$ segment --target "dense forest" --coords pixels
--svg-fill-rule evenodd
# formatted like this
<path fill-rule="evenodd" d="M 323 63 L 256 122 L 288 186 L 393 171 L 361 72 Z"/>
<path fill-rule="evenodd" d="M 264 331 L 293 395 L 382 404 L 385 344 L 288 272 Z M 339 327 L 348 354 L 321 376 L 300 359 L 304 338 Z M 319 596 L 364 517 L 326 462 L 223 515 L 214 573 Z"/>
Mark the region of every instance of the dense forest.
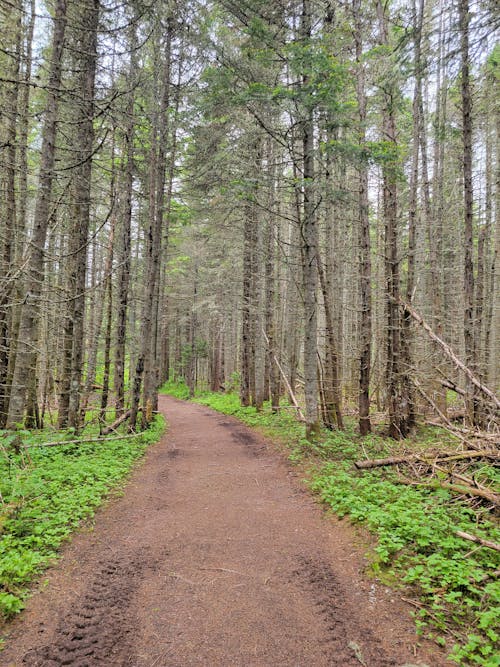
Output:
<path fill-rule="evenodd" d="M 500 279 L 500 14 L 493 0 L 0 0 L 0 652 L 4 647 L 4 623 L 20 611 L 64 542 L 130 474 L 135 475 L 122 496 L 95 519 L 95 533 L 81 531 L 51 584 L 16 627 L 2 664 L 267 665 L 446 665 L 498 667 L 500 591 L 499 583 Z M 323 518 L 294 471 L 323 505 L 362 528 Z M 425 645 L 402 627 L 410 605 L 417 630 L 435 642 L 427 659 Z"/>
<path fill-rule="evenodd" d="M 128 419 L 131 429 L 147 424 L 155 411 L 157 388 L 169 378 L 184 378 L 190 389 L 239 390 L 242 405 L 260 406 L 268 399 L 276 411 L 285 396 L 313 439 L 321 425 L 342 430 L 346 415 L 357 417 L 361 434 L 369 434 L 374 419 L 385 420 L 391 437 L 406 438 L 421 415 L 456 429 L 495 429 L 498 425 L 500 310 L 499 135 L 498 9 L 493 1 L 266 0 L 239 1 L 135 0 L 117 4 L 104 0 L 1 0 L 0 73 L 0 240 L 0 426 L 37 426 L 49 422 L 78 429 L 86 409 L 98 407 L 102 418 Z"/>

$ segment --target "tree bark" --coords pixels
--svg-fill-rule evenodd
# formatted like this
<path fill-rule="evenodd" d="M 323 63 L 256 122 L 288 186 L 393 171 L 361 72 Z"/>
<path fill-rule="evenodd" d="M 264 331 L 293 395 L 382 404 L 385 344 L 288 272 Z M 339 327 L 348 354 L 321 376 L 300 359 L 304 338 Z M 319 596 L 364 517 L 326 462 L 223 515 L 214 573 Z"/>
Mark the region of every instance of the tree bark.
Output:
<path fill-rule="evenodd" d="M 335 334 L 335 326 L 330 301 L 330 297 L 327 280 L 327 278 L 319 256 L 317 266 L 318 270 L 319 282 L 323 297 L 326 334 L 326 351 L 325 355 L 326 367 L 322 382 L 323 402 L 325 410 L 324 420 L 327 427 L 331 429 L 335 427 L 342 429 L 344 428 L 342 415 L 337 346 L 338 345 Z"/>
<path fill-rule="evenodd" d="M 0 237 L 3 241 L 3 247 L 0 257 L 0 429 L 4 426 L 7 420 L 10 387 L 8 381 L 9 359 L 12 342 L 12 325 L 13 321 L 11 304 L 12 296 L 15 292 L 15 284 L 12 272 L 14 265 L 16 238 L 16 178 L 17 112 L 19 93 L 18 83 L 3 84 L 3 93 L 4 101 L 0 103 L 0 161 L 2 168 L 0 175 Z M 6 38 L 5 42 L 11 52 L 3 54 L 6 59 L 5 69 L 14 82 L 18 79 L 20 68 L 21 32 L 21 6 L 14 4 L 6 12 L 11 25 L 0 25 Z"/>
<path fill-rule="evenodd" d="M 408 416 L 409 402 L 406 394 L 402 367 L 401 320 L 398 305 L 400 294 L 400 280 L 398 242 L 398 212 L 397 181 L 398 177 L 397 138 L 395 110 L 397 91 L 394 84 L 388 84 L 383 93 L 383 137 L 393 154 L 386 160 L 382 169 L 383 177 L 383 211 L 385 227 L 384 241 L 386 298 L 387 346 L 386 378 L 389 419 L 389 435 L 396 439 L 405 438 L 409 433 Z M 379 1 L 377 5 L 381 43 L 385 45 L 389 44 L 388 21 L 385 6 Z"/>
<path fill-rule="evenodd" d="M 242 306 L 241 331 L 240 364 L 240 399 L 242 406 L 247 407 L 251 404 L 251 368 L 254 362 L 252 352 L 251 329 L 252 278 L 252 258 L 253 250 L 252 245 L 255 223 L 252 206 L 249 202 L 245 208 L 245 214 L 243 236 L 243 283 Z"/>
<path fill-rule="evenodd" d="M 360 332 L 359 391 L 359 424 L 360 434 L 364 436 L 371 432 L 370 411 L 370 398 L 369 394 L 371 369 L 372 325 L 371 268 L 371 246 L 369 216 L 368 183 L 368 167 L 362 156 L 358 170 L 359 259 L 360 263 L 360 295 L 361 299 L 359 324 Z M 361 0 L 353 0 L 354 35 L 356 54 L 356 92 L 358 107 L 359 124 L 358 135 L 358 144 L 362 150 L 366 150 L 366 133 L 367 107 L 365 75 L 362 59 L 363 52 L 361 8 Z"/>
<path fill-rule="evenodd" d="M 10 428 L 23 421 L 30 380 L 34 376 L 38 351 L 38 325 L 40 309 L 40 301 L 44 276 L 44 251 L 50 214 L 50 205 L 54 172 L 56 134 L 60 83 L 61 85 L 62 58 L 67 18 L 67 0 L 56 0 L 46 104 L 45 119 L 42 131 L 42 142 L 37 195 L 34 216 L 34 223 L 26 266 L 23 305 L 21 309 L 16 355 L 7 423 Z"/>
<path fill-rule="evenodd" d="M 303 117 L 300 122 L 303 156 L 303 218 L 301 222 L 301 236 L 304 314 L 304 362 L 306 437 L 312 440 L 316 438 L 320 429 L 318 416 L 317 323 L 318 250 L 318 234 L 314 193 L 314 126 L 313 101 L 309 96 L 308 89 L 310 77 L 308 70 L 310 64 L 306 63 L 302 75 Z M 312 32 L 311 0 L 303 0 L 300 35 L 304 48 L 309 45 Z"/>
<path fill-rule="evenodd" d="M 474 333 L 474 278 L 473 255 L 473 192 L 472 159 L 472 94 L 470 78 L 469 41 L 469 25 L 470 19 L 469 0 L 458 0 L 459 18 L 461 67 L 462 136 L 463 146 L 463 154 L 462 173 L 463 177 L 464 219 L 464 324 L 465 362 L 468 367 L 475 372 L 476 364 Z M 467 408 L 470 422 L 475 425 L 478 421 L 478 410 L 474 388 L 467 381 L 467 388 L 469 395 L 467 402 Z"/>
<path fill-rule="evenodd" d="M 100 0 L 86 0 L 82 5 L 80 18 L 81 24 L 80 33 L 77 38 L 77 47 L 79 51 L 77 62 L 77 85 L 81 98 L 78 104 L 76 115 L 77 122 L 75 136 L 76 155 L 80 163 L 76 168 L 74 175 L 74 187 L 73 218 L 75 227 L 70 240 L 70 249 L 72 269 L 70 280 L 70 317 L 72 321 L 72 349 L 71 372 L 68 411 L 68 424 L 76 430 L 80 427 L 81 381 L 85 349 L 84 344 L 85 291 L 86 287 L 87 252 L 90 221 L 92 163 L 92 154 L 94 146 L 94 102 L 97 59 L 97 36 L 100 8 Z"/>
<path fill-rule="evenodd" d="M 134 114 L 135 96 L 135 81 L 137 62 L 136 54 L 137 48 L 137 38 L 135 20 L 133 16 L 129 32 L 129 45 L 130 55 L 129 78 L 131 88 L 129 92 L 125 111 L 124 150 L 126 156 L 123 177 L 123 199 L 120 203 L 121 217 L 119 225 L 119 239 L 117 257 L 118 266 L 117 289 L 117 303 L 114 356 L 115 415 L 117 419 L 122 415 L 125 409 L 125 367 L 127 322 L 129 291 L 131 264 L 131 236 L 134 163 L 135 118 Z"/>

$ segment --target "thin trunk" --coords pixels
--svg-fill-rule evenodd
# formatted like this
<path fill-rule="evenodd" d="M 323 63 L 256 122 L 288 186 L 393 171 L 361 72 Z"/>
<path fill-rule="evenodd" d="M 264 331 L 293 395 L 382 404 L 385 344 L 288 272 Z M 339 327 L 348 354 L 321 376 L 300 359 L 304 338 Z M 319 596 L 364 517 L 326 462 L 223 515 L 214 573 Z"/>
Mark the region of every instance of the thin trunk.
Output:
<path fill-rule="evenodd" d="M 113 294 L 112 275 L 113 253 L 114 233 L 115 221 L 113 216 L 112 224 L 110 234 L 108 256 L 106 268 L 106 288 L 107 298 L 106 325 L 104 345 L 104 356 L 103 383 L 101 396 L 100 413 L 99 421 L 102 429 L 102 425 L 106 423 L 106 411 L 108 403 L 110 380 L 111 352 L 112 327 L 113 309 Z"/>
<path fill-rule="evenodd" d="M 90 287 L 91 291 L 89 310 L 89 315 L 87 327 L 89 339 L 85 386 L 82 402 L 82 411 L 86 410 L 91 395 L 95 384 L 100 339 L 103 320 L 107 285 L 106 276 L 106 268 L 103 274 L 100 268 L 102 258 L 98 250 L 98 245 L 95 239 L 92 248 L 91 277 Z"/>
<path fill-rule="evenodd" d="M 359 244 L 360 278 L 360 295 L 361 299 L 359 324 L 360 334 L 359 393 L 359 422 L 360 434 L 364 436 L 371 432 L 370 411 L 370 387 L 371 365 L 372 330 L 371 266 L 371 246 L 369 216 L 368 183 L 368 165 L 363 161 L 358 168 L 359 179 L 358 186 Z M 364 66 L 362 62 L 363 50 L 363 44 L 362 40 L 363 30 L 361 15 L 361 0 L 353 0 L 353 9 L 355 29 L 354 33 L 357 71 L 356 80 L 356 90 L 359 120 L 358 143 L 362 150 L 366 148 L 367 100 Z"/>
<path fill-rule="evenodd" d="M 401 370 L 401 322 L 398 303 L 400 298 L 400 280 L 398 246 L 398 211 L 397 186 L 398 180 L 396 114 L 395 106 L 397 93 L 394 85 L 384 90 L 382 115 L 383 137 L 394 153 L 382 168 L 383 180 L 383 212 L 385 227 L 384 242 L 387 339 L 386 380 L 388 397 L 389 427 L 389 435 L 396 439 L 405 438 L 408 433 L 407 413 L 408 401 L 405 395 L 403 377 Z M 385 8 L 379 0 L 377 4 L 381 42 L 385 45 L 389 44 L 388 19 Z"/>
<path fill-rule="evenodd" d="M 125 371 L 127 322 L 131 261 L 131 234 L 134 167 L 134 158 L 135 118 L 134 114 L 136 57 L 137 39 L 135 23 L 133 20 L 130 30 L 130 62 L 129 77 L 131 89 L 128 95 L 124 136 L 126 158 L 123 179 L 123 199 L 121 203 L 120 237 L 118 245 L 117 310 L 116 317 L 114 369 L 114 388 L 116 396 L 115 415 L 118 419 L 125 411 Z"/>
<path fill-rule="evenodd" d="M 306 99 L 300 126 L 303 155 L 303 218 L 301 228 L 304 311 L 304 364 L 306 435 L 307 439 L 315 439 L 319 433 L 320 428 L 318 416 L 317 323 L 318 248 L 318 234 L 314 193 L 314 179 L 315 175 L 314 158 L 314 118 L 312 100 Z M 312 32 L 311 0 L 302 0 L 301 39 L 305 47 L 309 44 Z M 308 89 L 310 77 L 306 65 L 302 77 L 302 85 L 304 90 Z"/>
<path fill-rule="evenodd" d="M 322 291 L 325 320 L 326 336 L 326 352 L 325 356 L 326 368 L 322 368 L 322 377 L 321 386 L 323 399 L 324 411 L 323 409 L 325 426 L 332 429 L 336 426 L 340 429 L 344 429 L 341 407 L 341 400 L 338 373 L 337 342 L 335 334 L 335 326 L 330 301 L 330 292 L 324 270 L 320 260 L 317 265 L 318 268 L 319 282 Z"/>
<path fill-rule="evenodd" d="M 464 219 L 464 279 L 463 283 L 464 295 L 464 326 L 465 364 L 475 372 L 476 364 L 474 333 L 474 278 L 473 255 L 473 198 L 472 153 L 472 94 L 470 76 L 469 45 L 469 25 L 470 19 L 469 0 L 459 0 L 459 28 L 460 32 L 461 76 L 462 125 L 463 159 L 462 166 L 464 207 L 463 211 Z M 474 388 L 467 382 L 468 393 L 467 408 L 470 422 L 476 425 L 478 416 Z"/>
<path fill-rule="evenodd" d="M 267 365 L 269 393 L 269 397 L 271 401 L 271 408 L 273 413 L 277 412 L 279 408 L 280 396 L 278 371 L 273 358 L 273 352 L 275 348 L 275 319 L 274 315 L 276 295 L 275 280 L 274 231 L 274 224 L 271 218 L 267 224 L 265 279 L 266 302 L 265 323 L 265 329 L 268 341 L 267 350 Z"/>
<path fill-rule="evenodd" d="M 417 241 L 418 203 L 419 165 L 420 145 L 423 128 L 423 119 L 421 113 L 423 108 L 422 95 L 422 75 L 421 62 L 422 30 L 424 14 L 424 0 L 419 0 L 419 6 L 417 11 L 416 1 L 413 0 L 414 52 L 415 83 L 413 97 L 413 121 L 412 158 L 410 182 L 408 226 L 408 253 L 407 268 L 406 301 L 412 303 L 416 286 L 415 279 L 415 272 Z M 415 411 L 413 391 L 413 384 L 410 379 L 413 363 L 413 335 L 411 317 L 405 314 L 402 319 L 401 349 L 402 353 L 402 367 L 404 391 L 407 402 L 407 419 L 406 426 L 408 430 L 413 428 L 415 424 Z"/>
<path fill-rule="evenodd" d="M 162 79 L 162 96 L 160 105 L 159 120 L 158 153 L 155 180 L 156 197 L 153 248 L 153 262 L 151 278 L 154 284 L 153 292 L 151 341 L 145 357 L 145 367 L 143 401 L 144 405 L 151 405 L 152 411 L 157 409 L 158 371 L 157 366 L 157 351 L 160 275 L 162 253 L 165 252 L 164 243 L 168 242 L 168 234 L 164 234 L 164 227 L 165 209 L 169 213 L 170 201 L 165 206 L 166 164 L 166 155 L 170 129 L 169 112 L 171 93 L 171 55 L 173 22 L 169 17 L 164 50 L 165 58 Z M 171 154 L 170 159 L 172 164 L 176 156 Z M 169 182 L 169 196 L 171 193 L 171 182 Z M 144 417 L 147 412 L 142 412 Z"/>
<path fill-rule="evenodd" d="M 253 216 L 253 207 L 249 203 L 245 208 L 245 213 L 243 246 L 243 284 L 242 307 L 241 332 L 240 365 L 240 400 L 242 405 L 246 407 L 250 405 L 251 399 L 251 367 L 253 364 L 251 345 L 251 299 L 252 277 L 251 273 L 252 269 L 252 246 L 253 230 L 255 223 Z"/>

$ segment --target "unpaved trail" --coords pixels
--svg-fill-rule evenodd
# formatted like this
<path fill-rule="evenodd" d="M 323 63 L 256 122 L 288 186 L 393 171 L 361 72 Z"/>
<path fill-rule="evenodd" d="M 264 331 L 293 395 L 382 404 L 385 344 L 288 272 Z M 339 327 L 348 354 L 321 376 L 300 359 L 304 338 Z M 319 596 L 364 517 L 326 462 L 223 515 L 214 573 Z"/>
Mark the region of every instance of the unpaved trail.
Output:
<path fill-rule="evenodd" d="M 123 497 L 112 501 L 96 515 L 94 531 L 82 530 L 66 548 L 62 560 L 49 573 L 47 586 L 33 596 L 24 615 L 13 624 L 5 651 L 0 654 L 1 666 L 91 666 L 96 665 L 146 667 L 330 667 L 400 667 L 406 664 L 440 667 L 448 664 L 438 652 L 415 651 L 416 640 L 407 608 L 394 593 L 361 578 L 363 562 L 352 528 L 326 516 L 302 488 L 280 456 L 259 437 L 234 420 L 195 405 L 160 396 L 160 408 L 167 416 L 170 430 L 160 443 L 149 450 L 144 463 L 133 474 Z"/>

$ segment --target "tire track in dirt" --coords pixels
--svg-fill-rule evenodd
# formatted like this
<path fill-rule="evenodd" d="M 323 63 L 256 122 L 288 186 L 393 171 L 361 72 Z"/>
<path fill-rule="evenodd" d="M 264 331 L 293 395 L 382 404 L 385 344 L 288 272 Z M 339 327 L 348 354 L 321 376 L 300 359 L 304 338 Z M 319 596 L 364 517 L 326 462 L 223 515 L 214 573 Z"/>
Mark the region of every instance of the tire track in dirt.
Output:
<path fill-rule="evenodd" d="M 82 598 L 75 603 L 75 607 L 59 621 L 53 638 L 50 644 L 28 651 L 22 660 L 25 667 L 57 667 L 63 665 L 72 665 L 76 667 L 90 667 L 95 664 L 121 665 L 130 664 L 133 642 L 132 633 L 137 622 L 130 610 L 130 603 L 146 569 L 145 552 L 140 552 L 134 557 L 120 557 L 111 559 L 101 565 Z"/>
<path fill-rule="evenodd" d="M 335 664 L 336 657 L 340 653 L 344 655 L 342 664 L 346 667 L 359 667 L 363 660 L 367 665 L 376 665 L 380 667 L 397 667 L 398 663 L 395 659 L 387 656 L 378 637 L 369 627 L 363 627 L 359 622 L 359 617 L 345 601 L 349 600 L 349 595 L 342 585 L 329 564 L 307 558 L 299 557 L 300 567 L 293 573 L 304 582 L 304 586 L 310 591 L 314 598 L 320 614 L 326 624 L 329 635 L 330 656 L 331 664 Z M 349 638 L 346 651 L 346 637 Z"/>
<path fill-rule="evenodd" d="M 166 415 L 170 429 L 161 442 L 149 449 L 143 464 L 134 472 L 122 498 L 115 499 L 96 515 L 94 531 L 77 533 L 48 577 L 49 585 L 32 597 L 22 617 L 12 623 L 5 651 L 0 654 L 0 667 L 191 667 L 386 667 L 401 667 L 408 664 L 444 667 L 448 664 L 439 650 L 425 645 L 419 648 L 408 609 L 394 593 L 361 576 L 365 565 L 357 534 L 347 523 L 327 518 L 296 478 L 297 473 L 261 437 L 230 417 L 225 417 L 199 406 L 160 396 L 160 408 Z"/>

